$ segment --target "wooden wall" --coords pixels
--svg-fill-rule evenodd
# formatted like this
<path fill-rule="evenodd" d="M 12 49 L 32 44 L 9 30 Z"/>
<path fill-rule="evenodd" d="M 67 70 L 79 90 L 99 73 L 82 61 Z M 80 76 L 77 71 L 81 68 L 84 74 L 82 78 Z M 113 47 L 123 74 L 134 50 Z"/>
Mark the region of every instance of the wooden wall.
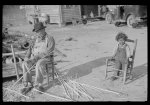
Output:
<path fill-rule="evenodd" d="M 67 7 L 64 5 L 62 5 L 61 8 L 62 18 L 62 22 L 65 22 L 63 23 L 67 22 L 71 22 L 72 18 L 81 19 L 81 16 L 80 5 L 74 5 L 69 8 L 65 8 Z"/>
<path fill-rule="evenodd" d="M 31 15 L 30 17 L 30 15 L 35 13 L 35 5 L 26 5 L 25 12 L 26 10 L 26 17 L 27 21 L 32 21 L 30 22 L 34 23 L 34 21 Z"/>
<path fill-rule="evenodd" d="M 61 23 L 71 22 L 72 20 L 72 18 L 81 19 L 81 16 L 80 5 L 72 5 L 72 7 L 70 8 L 66 8 L 66 5 L 37 5 L 39 9 L 40 13 L 44 13 L 49 15 L 50 17 L 50 23 L 57 23 L 61 24 L 59 23 L 63 24 Z M 29 13 L 33 13 L 34 11 L 33 12 L 34 8 L 33 5 L 28 9 L 25 10 Z"/>
<path fill-rule="evenodd" d="M 19 5 L 3 5 L 3 13 L 2 17 L 3 25 L 8 24 L 18 25 L 27 24 L 26 18 L 25 15 L 25 10 L 21 10 L 19 7 L 21 6 Z"/>
<path fill-rule="evenodd" d="M 59 5 L 38 5 L 39 9 L 41 13 L 45 13 L 49 15 L 50 17 L 50 23 L 59 23 L 60 21 L 59 7 Z"/>

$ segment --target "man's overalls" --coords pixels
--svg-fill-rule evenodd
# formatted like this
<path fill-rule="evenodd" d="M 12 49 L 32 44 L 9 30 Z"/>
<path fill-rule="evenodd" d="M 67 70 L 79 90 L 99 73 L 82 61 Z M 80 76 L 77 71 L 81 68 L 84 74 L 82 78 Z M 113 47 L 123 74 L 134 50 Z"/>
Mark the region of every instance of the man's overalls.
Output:
<path fill-rule="evenodd" d="M 36 73 L 35 80 L 35 84 L 42 83 L 44 78 L 43 77 L 46 73 L 46 63 L 50 60 L 46 58 L 44 58 L 41 57 L 45 56 L 45 53 L 43 52 L 47 52 L 47 39 L 43 41 L 37 41 L 35 44 L 33 50 L 32 48 L 32 52 L 31 59 L 25 62 L 23 62 L 22 67 L 23 68 L 24 80 L 26 82 L 32 82 L 32 76 L 30 71 L 27 73 L 25 75 L 25 71 L 26 73 L 28 69 L 29 70 L 30 67 L 36 63 L 35 69 L 36 71 L 35 75 Z M 41 59 L 39 58 L 43 58 L 42 59 Z"/>

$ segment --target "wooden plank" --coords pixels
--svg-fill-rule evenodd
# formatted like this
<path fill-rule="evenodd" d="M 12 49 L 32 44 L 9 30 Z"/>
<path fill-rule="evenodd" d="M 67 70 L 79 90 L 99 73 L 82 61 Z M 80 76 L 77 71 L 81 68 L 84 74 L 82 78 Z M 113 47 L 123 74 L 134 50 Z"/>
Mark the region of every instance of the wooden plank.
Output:
<path fill-rule="evenodd" d="M 3 64 L 3 70 L 11 69 L 14 68 L 14 63 L 11 63 L 7 64 Z M 19 62 L 15 64 L 17 64 L 18 67 L 21 63 Z"/>
<path fill-rule="evenodd" d="M 19 74 L 16 62 L 15 53 L 13 47 L 13 45 L 11 45 L 12 52 L 13 56 L 15 69 L 16 71 L 17 81 L 19 78 Z"/>
<path fill-rule="evenodd" d="M 70 12 L 65 12 L 63 13 L 63 17 L 68 16 L 73 16 L 80 17 L 80 13 L 77 13 L 74 11 Z M 74 13 L 73 14 L 73 12 L 74 12 Z"/>
<path fill-rule="evenodd" d="M 19 52 L 15 52 L 15 54 L 25 54 L 27 52 L 25 51 L 17 51 Z M 2 56 L 8 56 L 13 55 L 13 53 L 3 53 Z"/>
<path fill-rule="evenodd" d="M 45 13 L 50 15 L 50 16 L 54 14 L 60 15 L 59 14 L 59 5 L 38 5 L 39 8 L 41 13 Z"/>
<path fill-rule="evenodd" d="M 74 18 L 81 19 L 81 16 L 80 5 L 76 6 L 71 7 L 73 8 L 64 8 L 66 7 L 62 6 L 62 16 L 63 22 L 71 22 L 72 20 L 70 19 Z"/>
<path fill-rule="evenodd" d="M 3 71 L 2 72 L 3 76 L 2 77 L 4 78 L 14 76 L 16 75 L 15 68 L 13 63 L 9 63 L 11 64 L 3 64 Z M 21 63 L 16 63 L 18 68 L 19 74 L 22 74 L 22 70 L 23 72 L 21 65 Z"/>
<path fill-rule="evenodd" d="M 131 71 L 133 69 L 134 59 L 135 59 L 135 55 L 137 44 L 137 38 L 134 43 L 135 43 L 133 51 L 133 55 L 131 56 L 133 56 L 132 61 L 133 61 L 131 67 Z"/>
<path fill-rule="evenodd" d="M 13 69 L 9 69 L 9 71 L 3 71 L 2 76 L 4 78 L 15 76 L 16 76 L 15 69 L 14 67 Z M 19 74 L 20 75 L 24 74 L 23 73 L 20 69 Z"/>
<path fill-rule="evenodd" d="M 50 19 L 50 23 L 60 23 L 60 19 L 59 14 L 60 16 L 59 11 L 59 5 L 38 5 L 39 8 L 41 13 L 45 13 L 49 15 Z"/>
<path fill-rule="evenodd" d="M 59 23 L 59 27 L 61 27 L 63 22 L 62 15 L 62 7 L 63 6 L 59 5 L 59 17 L 60 19 Z"/>
<path fill-rule="evenodd" d="M 79 4 L 79 17 L 82 18 L 81 13 L 81 6 Z"/>
<path fill-rule="evenodd" d="M 60 17 L 58 16 L 50 16 L 50 23 L 59 23 L 60 21 Z"/>
<path fill-rule="evenodd" d="M 80 18 L 79 14 L 66 13 L 62 15 L 64 16 L 62 17 L 71 17 L 76 18 L 74 17 L 79 18 Z"/>

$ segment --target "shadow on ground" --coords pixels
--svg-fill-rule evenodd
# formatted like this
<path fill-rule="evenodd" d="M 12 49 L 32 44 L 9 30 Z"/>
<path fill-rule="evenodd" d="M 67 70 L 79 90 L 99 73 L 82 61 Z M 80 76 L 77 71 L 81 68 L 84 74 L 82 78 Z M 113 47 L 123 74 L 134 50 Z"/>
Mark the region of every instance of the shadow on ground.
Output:
<path fill-rule="evenodd" d="M 106 59 L 109 57 L 101 57 L 103 58 L 99 58 L 92 61 L 88 62 L 87 63 L 76 66 L 68 70 L 66 71 L 68 71 L 66 75 L 64 76 L 72 79 L 76 79 L 79 78 L 83 76 L 85 76 L 93 72 L 91 71 L 95 68 L 99 67 L 103 65 L 105 65 Z M 63 71 L 63 72 L 67 72 L 65 71 L 67 70 Z"/>
<path fill-rule="evenodd" d="M 103 58 L 99 58 L 92 61 L 88 62 L 84 64 L 79 65 L 67 70 L 62 71 L 61 73 L 64 74 L 62 73 L 67 72 L 62 78 L 67 79 L 68 78 L 72 79 L 76 79 L 90 74 L 91 72 L 92 74 L 92 70 L 95 68 L 105 65 L 106 59 L 109 57 L 101 57 Z M 53 84 L 53 86 L 58 85 L 58 84 L 61 85 L 57 80 L 56 78 L 55 80 L 51 81 L 51 83 L 49 84 Z M 52 87 L 52 85 L 47 86 L 49 87 L 46 87 L 46 89 L 50 89 L 48 88 Z M 56 83 L 54 84 L 54 82 L 58 82 Z"/>
<path fill-rule="evenodd" d="M 140 79 L 140 78 L 145 76 L 147 73 L 147 63 L 144 64 L 136 67 L 134 67 L 132 72 L 133 78 L 132 80 L 126 83 L 127 84 L 128 84 L 135 81 L 135 80 Z"/>

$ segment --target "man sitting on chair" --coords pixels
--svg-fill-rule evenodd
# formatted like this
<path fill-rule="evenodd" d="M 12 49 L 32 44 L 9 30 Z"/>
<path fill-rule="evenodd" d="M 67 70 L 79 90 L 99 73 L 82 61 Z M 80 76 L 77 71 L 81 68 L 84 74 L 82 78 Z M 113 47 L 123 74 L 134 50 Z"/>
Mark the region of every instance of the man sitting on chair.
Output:
<path fill-rule="evenodd" d="M 45 31 L 45 27 L 46 28 L 40 21 L 38 24 L 37 22 L 34 26 L 33 32 L 36 32 L 37 36 L 37 38 L 35 42 L 28 50 L 23 63 L 22 65 L 23 71 L 23 80 L 24 88 L 20 90 L 22 94 L 25 94 L 30 91 L 33 87 L 33 85 L 31 71 L 27 72 L 36 62 L 35 71 L 35 84 L 36 88 L 40 91 L 44 91 L 44 88 L 42 86 L 43 81 L 43 77 L 46 73 L 46 62 L 49 61 L 50 61 L 50 54 L 52 54 L 54 50 L 55 46 L 55 41 L 53 37 L 48 35 Z"/>

